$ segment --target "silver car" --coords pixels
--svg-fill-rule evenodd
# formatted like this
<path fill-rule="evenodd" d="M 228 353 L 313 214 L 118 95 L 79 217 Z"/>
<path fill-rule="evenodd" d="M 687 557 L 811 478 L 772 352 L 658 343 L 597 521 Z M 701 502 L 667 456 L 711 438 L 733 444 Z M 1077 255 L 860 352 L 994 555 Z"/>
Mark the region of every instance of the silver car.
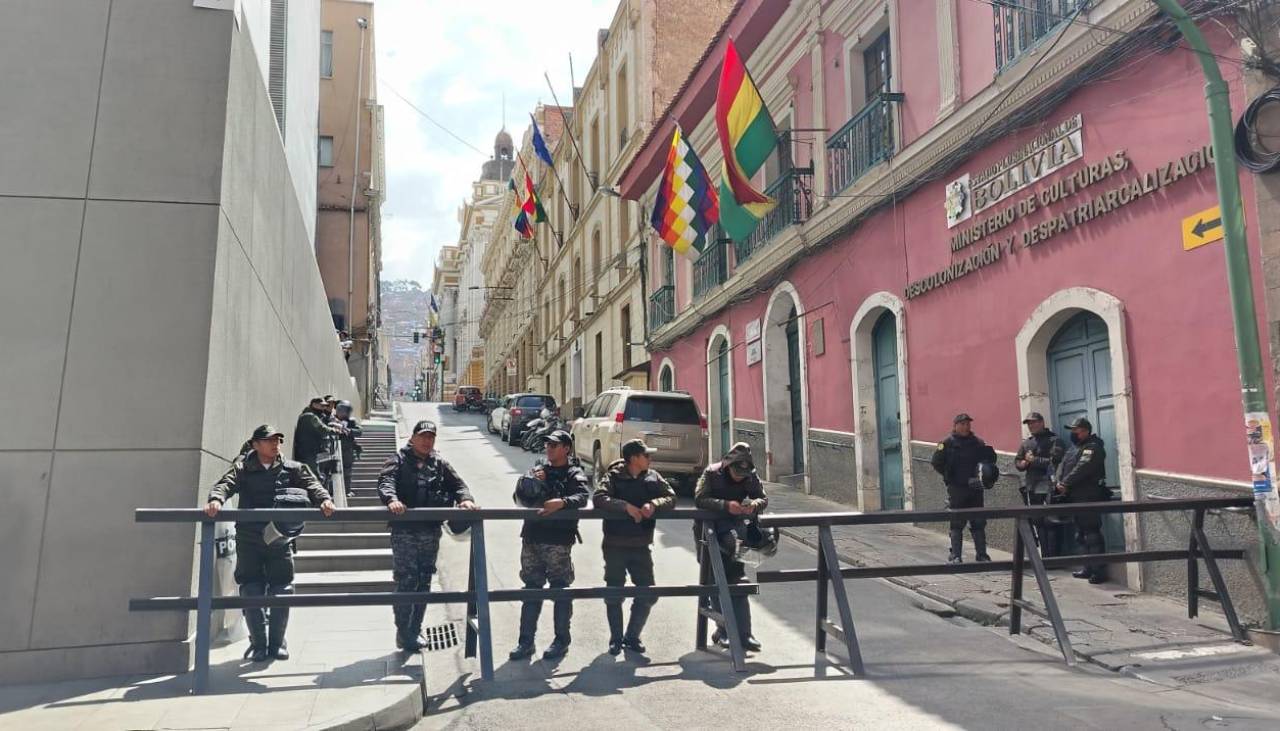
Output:
<path fill-rule="evenodd" d="M 578 457 L 586 464 L 590 463 L 593 474 L 598 477 L 612 461 L 619 459 L 622 444 L 638 437 L 657 450 L 653 456 L 652 467 L 685 493 L 691 492 L 695 481 L 707 464 L 708 425 L 693 398 L 688 393 L 632 390 L 624 387 L 616 387 L 604 391 L 582 409 L 571 430 Z"/>

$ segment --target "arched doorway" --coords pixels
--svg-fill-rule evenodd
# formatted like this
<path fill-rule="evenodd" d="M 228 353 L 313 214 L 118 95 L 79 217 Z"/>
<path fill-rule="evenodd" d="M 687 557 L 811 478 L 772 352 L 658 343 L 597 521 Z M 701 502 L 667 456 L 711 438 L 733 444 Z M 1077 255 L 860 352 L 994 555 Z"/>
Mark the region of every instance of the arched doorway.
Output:
<path fill-rule="evenodd" d="M 707 349 L 708 384 L 707 395 L 709 431 L 709 457 L 713 462 L 726 452 L 733 443 L 732 430 L 732 377 L 730 365 L 731 355 L 728 329 L 722 326 L 713 333 Z"/>
<path fill-rule="evenodd" d="M 896 510 L 904 508 L 903 462 L 899 402 L 899 385 L 896 318 L 892 312 L 885 311 L 879 318 L 872 331 L 876 413 L 877 417 L 877 456 L 880 478 L 881 509 Z"/>
<path fill-rule="evenodd" d="M 660 368 L 658 390 L 665 392 L 670 392 L 674 390 L 675 386 L 673 366 L 669 360 L 663 362 Z"/>
<path fill-rule="evenodd" d="M 1119 472 L 1113 382 L 1111 367 L 1109 335 L 1106 324 L 1099 316 L 1091 312 L 1080 312 L 1061 326 L 1050 342 L 1046 355 L 1049 387 L 1051 423 L 1061 430 L 1074 419 L 1084 417 L 1092 423 L 1095 432 L 1104 442 L 1107 454 L 1105 469 L 1108 486 L 1116 486 Z M 1118 548 L 1124 545 L 1123 518 L 1118 514 L 1104 516 L 1104 536 L 1108 546 Z"/>
<path fill-rule="evenodd" d="M 1032 311 L 1016 337 L 1019 412 L 1039 411 L 1053 418 L 1050 426 L 1061 433 L 1064 422 L 1081 414 L 1089 418 L 1108 449 L 1106 484 L 1118 488 L 1123 500 L 1138 500 L 1134 452 L 1134 437 L 1131 388 L 1127 354 L 1127 332 L 1123 302 L 1107 292 L 1087 287 L 1073 287 L 1054 292 Z M 1138 550 L 1143 546 L 1135 513 L 1123 517 L 1123 532 L 1114 523 L 1104 528 L 1108 549 Z M 1122 570 L 1129 588 L 1142 589 L 1142 566 L 1130 563 Z M 1119 578 L 1120 569 L 1112 569 L 1112 578 Z"/>
<path fill-rule="evenodd" d="M 768 458 L 768 478 L 779 482 L 790 476 L 792 484 L 808 488 L 806 470 L 807 458 L 807 408 L 805 348 L 805 329 L 802 321 L 803 309 L 793 286 L 784 281 L 776 288 L 767 308 L 763 335 L 766 438 L 766 450 Z"/>

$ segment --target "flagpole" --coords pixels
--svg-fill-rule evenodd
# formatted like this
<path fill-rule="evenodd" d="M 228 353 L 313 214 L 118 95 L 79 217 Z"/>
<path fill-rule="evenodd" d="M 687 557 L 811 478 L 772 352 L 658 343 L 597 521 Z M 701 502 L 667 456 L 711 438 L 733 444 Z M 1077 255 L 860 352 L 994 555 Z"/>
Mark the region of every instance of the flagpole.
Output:
<path fill-rule="evenodd" d="M 574 148 L 577 160 L 585 175 L 590 181 L 591 175 L 590 171 L 586 166 L 583 160 L 582 154 L 572 130 L 572 120 L 564 125 L 564 131 L 568 136 Z M 548 73 L 544 71 L 544 76 L 556 105 L 560 106 L 554 87 L 551 82 Z M 578 217 L 576 209 L 574 214 L 575 222 Z M 571 204 L 571 210 L 575 207 Z M 592 194 L 596 192 L 593 189 Z"/>
<path fill-rule="evenodd" d="M 565 187 L 563 182 L 558 174 L 558 170 L 554 164 L 547 165 L 551 170 L 561 191 L 565 191 Z M 576 222 L 577 218 L 577 212 L 571 205 L 570 209 Z M 563 112 L 561 111 L 562 124 L 566 129 L 569 125 L 565 123 Z M 557 232 L 557 237 L 560 239 L 561 247 L 564 243 L 562 237 L 561 238 Z M 532 122 L 536 125 L 536 119 L 530 114 Z M 557 100 L 557 109 L 564 109 L 558 105 Z M 545 137 L 543 137 L 544 144 L 545 146 Z M 516 153 L 519 157 L 519 152 Z"/>

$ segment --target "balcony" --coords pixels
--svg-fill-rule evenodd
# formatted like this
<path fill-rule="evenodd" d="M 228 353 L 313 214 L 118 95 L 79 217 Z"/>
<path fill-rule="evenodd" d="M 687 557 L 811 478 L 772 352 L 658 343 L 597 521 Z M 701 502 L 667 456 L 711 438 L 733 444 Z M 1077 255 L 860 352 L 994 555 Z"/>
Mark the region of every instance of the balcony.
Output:
<path fill-rule="evenodd" d="M 813 173 L 811 168 L 794 168 L 768 186 L 764 192 L 778 201 L 777 206 L 765 216 L 746 240 L 734 242 L 736 266 L 742 266 L 757 251 L 763 248 L 777 235 L 788 227 L 808 220 L 812 212 Z"/>
<path fill-rule="evenodd" d="M 839 194 L 874 166 L 890 157 L 893 151 L 892 119 L 889 102 L 879 96 L 870 102 L 836 133 L 830 137 L 826 145 L 828 195 Z"/>
<path fill-rule="evenodd" d="M 675 316 L 674 285 L 666 285 L 657 289 L 650 297 L 649 318 L 649 331 L 654 332 L 673 320 Z"/>
<path fill-rule="evenodd" d="M 693 299 L 700 299 L 726 281 L 728 277 L 728 268 L 727 239 L 720 239 L 721 233 L 718 227 L 714 227 L 708 233 L 704 250 L 693 264 Z"/>

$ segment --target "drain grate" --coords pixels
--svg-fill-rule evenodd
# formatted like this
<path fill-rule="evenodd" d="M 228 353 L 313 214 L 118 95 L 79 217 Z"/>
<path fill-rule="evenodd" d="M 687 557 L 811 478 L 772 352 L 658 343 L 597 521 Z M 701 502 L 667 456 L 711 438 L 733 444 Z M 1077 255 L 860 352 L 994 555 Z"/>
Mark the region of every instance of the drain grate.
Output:
<path fill-rule="evenodd" d="M 450 622 L 443 624 L 424 628 L 422 634 L 426 642 L 424 651 L 432 652 L 456 647 L 459 643 L 458 623 Z"/>

